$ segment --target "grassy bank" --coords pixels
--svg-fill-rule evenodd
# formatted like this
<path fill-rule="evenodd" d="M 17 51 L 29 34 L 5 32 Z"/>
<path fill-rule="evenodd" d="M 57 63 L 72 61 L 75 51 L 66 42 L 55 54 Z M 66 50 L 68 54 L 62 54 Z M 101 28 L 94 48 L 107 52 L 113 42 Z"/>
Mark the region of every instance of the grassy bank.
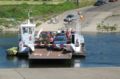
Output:
<path fill-rule="evenodd" d="M 22 19 L 26 19 L 27 17 L 28 10 L 32 11 L 31 12 L 31 16 L 35 17 L 36 16 L 43 16 L 44 17 L 46 15 L 50 15 L 60 13 L 65 11 L 68 10 L 76 8 L 76 5 L 75 5 L 71 3 L 66 3 L 55 5 L 51 4 L 47 4 L 35 5 L 31 5 L 24 3 L 23 4 L 17 5 L 1 5 L 0 8 L 0 17 L 3 18 L 9 18 Z"/>
<path fill-rule="evenodd" d="M 57 4 L 65 2 L 63 1 L 65 0 L 56 0 L 48 1 L 36 0 L 37 1 L 32 0 L 28 1 L 27 0 L 23 0 L 19 1 L 21 0 L 17 1 L 10 0 L 4 1 L 6 0 L 2 1 L 0 0 L 0 5 L 13 5 L 25 3 L 30 4 L 36 4 L 34 5 L 38 4 L 36 5 L 45 3 L 50 4 Z"/>
<path fill-rule="evenodd" d="M 18 21 L 25 21 L 23 20 L 27 19 L 27 14 L 29 9 L 31 12 L 31 16 L 35 18 L 33 19 L 39 19 L 43 21 L 45 21 L 52 17 L 53 16 L 57 15 L 65 11 L 77 8 L 86 6 L 91 5 L 93 4 L 95 0 L 84 0 L 82 1 L 81 1 L 79 6 L 78 6 L 73 2 L 67 2 L 56 4 L 44 4 L 46 3 L 42 4 L 32 4 L 24 3 L 17 5 L 19 4 L 13 5 L 0 5 L 0 25 L 7 27 L 11 26 L 10 25 L 14 27 L 15 25 L 15 23 L 16 25 Z M 5 20 L 2 20 L 3 19 Z"/>

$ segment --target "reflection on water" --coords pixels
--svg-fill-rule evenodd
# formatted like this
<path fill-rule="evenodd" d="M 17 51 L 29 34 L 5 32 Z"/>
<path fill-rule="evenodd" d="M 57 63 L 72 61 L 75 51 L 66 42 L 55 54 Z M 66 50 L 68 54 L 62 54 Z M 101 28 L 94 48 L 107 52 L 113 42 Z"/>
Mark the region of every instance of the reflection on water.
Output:
<path fill-rule="evenodd" d="M 27 58 L 20 58 L 13 56 L 8 56 L 6 57 L 8 61 L 9 62 L 14 66 L 12 67 L 16 66 L 14 67 L 24 68 L 29 67 L 29 63 Z"/>
<path fill-rule="evenodd" d="M 77 68 L 81 67 L 80 59 L 77 59 L 73 60 L 74 64 L 73 62 L 73 67 Z"/>
<path fill-rule="evenodd" d="M 54 68 L 59 68 L 63 67 L 61 68 L 71 67 L 71 60 L 32 60 L 30 61 L 29 62 L 29 67 L 32 68 L 49 68 L 47 67 L 52 68 L 56 67 Z"/>
<path fill-rule="evenodd" d="M 120 33 L 95 33 L 84 33 L 85 41 L 86 53 L 86 57 L 84 58 L 79 58 L 75 59 L 75 58 L 71 60 L 62 61 L 52 60 L 46 60 L 42 61 L 40 60 L 28 61 L 28 59 L 27 58 L 13 57 L 6 56 L 6 49 L 15 46 L 17 46 L 18 40 L 18 38 L 17 33 L 0 33 L 0 68 L 13 68 L 18 67 L 16 68 L 31 67 L 78 67 L 76 68 L 83 67 L 108 67 L 115 66 L 113 67 L 120 66 L 120 37 Z"/>

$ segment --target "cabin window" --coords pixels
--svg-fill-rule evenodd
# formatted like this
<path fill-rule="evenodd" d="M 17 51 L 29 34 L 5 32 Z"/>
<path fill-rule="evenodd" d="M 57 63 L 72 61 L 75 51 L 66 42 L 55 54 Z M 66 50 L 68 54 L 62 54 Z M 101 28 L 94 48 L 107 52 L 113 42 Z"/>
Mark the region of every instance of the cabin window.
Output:
<path fill-rule="evenodd" d="M 23 28 L 23 33 L 27 33 L 28 31 L 28 29 L 24 27 Z"/>
<path fill-rule="evenodd" d="M 23 27 L 23 34 L 26 33 L 32 34 L 33 32 L 33 28 L 31 27 Z"/>
<path fill-rule="evenodd" d="M 79 47 L 79 42 L 77 38 L 75 46 L 78 47 Z"/>
<path fill-rule="evenodd" d="M 32 34 L 32 28 L 29 28 L 29 34 Z"/>

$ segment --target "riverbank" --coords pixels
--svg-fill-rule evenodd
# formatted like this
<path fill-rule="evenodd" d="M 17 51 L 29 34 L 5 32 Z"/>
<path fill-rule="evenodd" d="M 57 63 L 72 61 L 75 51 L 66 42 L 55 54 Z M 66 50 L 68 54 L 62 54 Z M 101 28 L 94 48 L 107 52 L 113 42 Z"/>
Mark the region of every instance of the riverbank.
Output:
<path fill-rule="evenodd" d="M 44 22 L 43 22 L 39 20 L 38 20 L 35 22 L 38 26 L 35 28 L 37 31 L 41 28 L 43 28 L 44 31 L 57 31 L 59 29 L 63 29 L 65 26 L 63 19 L 69 14 L 75 14 L 76 16 L 77 12 L 77 11 L 81 11 L 84 16 L 85 19 L 84 20 L 81 24 L 82 24 L 82 30 L 80 31 L 85 32 L 109 32 L 105 30 L 107 29 L 101 29 L 106 31 L 101 31 L 97 29 L 98 24 L 102 24 L 100 23 L 104 22 L 104 24 L 108 24 L 105 26 L 109 25 L 110 26 L 114 26 L 112 25 L 117 24 L 117 28 L 119 29 L 112 31 L 108 31 L 111 32 L 120 32 L 119 27 L 120 29 L 120 24 L 119 22 L 120 18 L 118 17 L 116 17 L 116 15 L 120 15 L 119 10 L 120 12 L 120 1 L 117 1 L 119 2 L 105 4 L 105 5 L 97 7 L 95 6 L 89 6 L 77 9 L 73 9 L 73 10 L 66 11 L 63 13 L 57 16 L 54 16 L 55 19 L 56 17 L 58 22 L 56 23 L 50 23 L 50 20 L 48 20 Z M 18 29 L 13 29 L 9 28 L 11 29 L 5 29 L 5 31 L 13 31 L 17 30 L 18 32 Z M 73 26 L 74 27 L 75 27 L 74 23 Z M 40 21 L 40 25 L 37 24 L 39 24 Z"/>
<path fill-rule="evenodd" d="M 4 2 L 3 0 L 0 4 L 0 32 L 4 27 L 5 29 L 5 30 L 9 28 L 9 29 L 12 28 L 17 28 L 17 26 L 23 22 L 27 19 L 28 19 L 28 11 L 29 11 L 31 16 L 30 17 L 34 20 L 37 25 L 39 25 L 44 22 L 66 11 L 74 9 L 83 7 L 87 6 L 92 5 L 94 4 L 95 0 L 83 0 L 85 1 L 81 1 L 79 6 L 77 6 L 74 2 L 70 1 L 63 1 L 58 3 L 60 4 L 55 4 L 54 3 L 52 4 L 53 3 L 49 4 L 46 3 L 50 1 L 17 1 L 19 2 L 15 1 L 6 1 Z M 55 1 L 51 1 L 49 2 L 53 2 Z M 42 4 L 40 3 L 43 2 Z M 57 1 L 59 0 L 55 0 Z"/>
<path fill-rule="evenodd" d="M 53 31 L 51 30 L 56 30 L 64 28 L 65 25 L 63 20 L 68 14 L 72 14 L 77 15 L 77 11 L 81 11 L 83 16 L 84 16 L 84 21 L 81 22 L 81 27 L 82 27 L 81 31 L 84 32 L 101 32 L 97 29 L 97 25 L 101 23 L 107 19 L 105 18 L 109 19 L 109 16 L 113 16 L 112 17 L 111 21 L 108 20 L 110 24 L 108 25 L 110 26 L 115 24 L 117 23 L 115 22 L 120 20 L 120 18 L 116 18 L 115 14 L 116 15 L 119 15 L 120 8 L 119 4 L 120 6 L 120 1 L 114 3 L 110 3 L 100 6 L 90 6 L 82 8 L 72 10 L 68 11 L 65 12 L 61 14 L 57 17 L 59 21 L 59 22 L 55 24 L 53 23 L 49 24 L 48 21 L 44 23 L 42 23 L 38 29 L 41 28 L 42 28 L 47 31 L 49 30 Z M 118 28 L 120 27 L 120 23 L 117 22 Z M 114 32 L 120 32 L 120 30 L 115 30 L 117 31 L 111 31 Z M 72 27 L 75 28 L 75 27 L 74 23 Z M 106 31 L 100 31 L 103 32 L 108 32 Z"/>
<path fill-rule="evenodd" d="M 116 24 L 116 22 L 120 20 L 120 18 L 116 18 L 118 19 L 116 20 L 115 21 L 116 17 L 112 15 L 114 15 L 119 14 L 120 6 L 120 1 L 119 1 L 115 3 L 109 3 L 102 6 L 97 7 L 95 6 L 90 6 L 82 8 L 71 10 L 67 11 L 63 13 L 58 16 L 57 17 L 57 18 L 59 22 L 54 24 L 55 23 L 47 23 L 50 21 L 47 21 L 41 24 L 38 28 L 38 29 L 43 28 L 43 30 L 48 31 L 48 30 L 50 31 L 54 31 L 60 29 L 64 29 L 65 25 L 63 20 L 68 14 L 72 14 L 77 15 L 78 10 L 79 11 L 83 13 L 82 14 L 84 17 L 84 21 L 80 22 L 81 24 L 81 29 L 82 27 L 81 31 L 84 32 L 109 32 L 107 33 L 111 32 L 109 33 L 114 32 L 120 32 L 119 28 L 120 26 L 117 24 L 118 25 L 116 29 L 116 30 L 111 31 L 107 31 L 107 30 L 103 28 L 102 30 L 104 31 L 98 30 L 97 26 L 103 22 L 106 23 L 110 26 L 107 27 L 112 26 L 115 24 Z M 112 18 L 109 24 L 106 22 L 105 22 L 106 18 L 109 19 L 109 18 L 107 17 L 112 16 Z M 72 28 L 75 28 L 75 24 L 71 24 Z M 78 15 L 77 17 L 79 17 Z M 112 6 L 109 6 L 110 5 Z"/>
<path fill-rule="evenodd" d="M 112 67 L 110 68 L 104 67 L 100 68 L 22 68 L 18 69 L 20 68 L 8 69 L 0 69 L 0 79 L 118 79 L 120 78 L 119 73 L 120 75 L 120 67 Z"/>

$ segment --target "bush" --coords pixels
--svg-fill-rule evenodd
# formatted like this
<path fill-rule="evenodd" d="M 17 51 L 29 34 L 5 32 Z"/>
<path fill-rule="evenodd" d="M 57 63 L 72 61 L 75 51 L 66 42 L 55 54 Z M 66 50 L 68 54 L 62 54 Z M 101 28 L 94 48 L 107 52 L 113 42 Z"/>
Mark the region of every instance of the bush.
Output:
<path fill-rule="evenodd" d="M 36 27 L 37 27 L 41 25 L 41 22 L 37 22 L 39 23 L 36 23 Z"/>
<path fill-rule="evenodd" d="M 3 26 L 0 26 L 0 31 L 1 33 L 4 29 Z"/>
<path fill-rule="evenodd" d="M 117 25 L 116 24 L 112 25 L 107 24 L 109 25 L 105 25 L 102 23 L 97 25 L 97 29 L 98 31 L 102 31 L 103 33 L 103 31 L 112 32 L 117 30 Z"/>

